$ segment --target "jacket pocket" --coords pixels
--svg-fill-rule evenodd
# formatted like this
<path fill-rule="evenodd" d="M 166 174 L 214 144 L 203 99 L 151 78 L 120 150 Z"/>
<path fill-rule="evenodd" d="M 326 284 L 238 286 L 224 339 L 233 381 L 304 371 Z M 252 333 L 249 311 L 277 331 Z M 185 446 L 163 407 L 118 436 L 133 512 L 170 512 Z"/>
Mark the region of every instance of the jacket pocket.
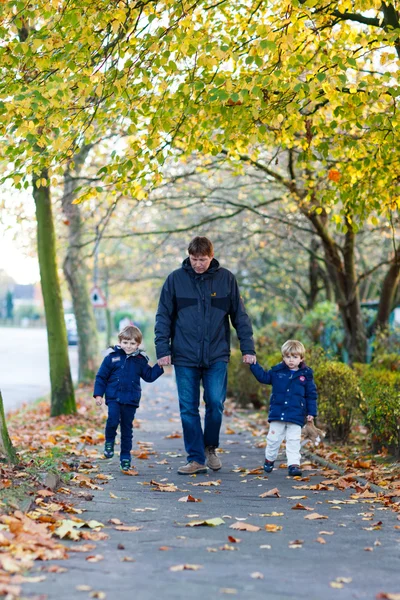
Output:
<path fill-rule="evenodd" d="M 176 299 L 177 309 L 178 311 L 191 306 L 196 306 L 198 302 L 196 298 L 177 297 Z"/>
<path fill-rule="evenodd" d="M 225 296 L 227 297 L 211 297 L 211 307 L 214 308 L 219 309 L 225 312 L 229 312 L 231 301 L 230 296 Z"/>

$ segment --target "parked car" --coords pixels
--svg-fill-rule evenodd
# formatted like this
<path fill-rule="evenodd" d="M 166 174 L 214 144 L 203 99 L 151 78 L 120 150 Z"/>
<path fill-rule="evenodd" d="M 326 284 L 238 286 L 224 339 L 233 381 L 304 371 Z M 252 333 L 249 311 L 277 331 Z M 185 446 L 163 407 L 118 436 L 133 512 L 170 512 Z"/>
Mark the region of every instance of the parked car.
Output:
<path fill-rule="evenodd" d="M 74 314 L 65 314 L 64 316 L 66 327 L 67 333 L 68 345 L 78 345 L 78 335 L 77 328 L 76 319 Z"/>

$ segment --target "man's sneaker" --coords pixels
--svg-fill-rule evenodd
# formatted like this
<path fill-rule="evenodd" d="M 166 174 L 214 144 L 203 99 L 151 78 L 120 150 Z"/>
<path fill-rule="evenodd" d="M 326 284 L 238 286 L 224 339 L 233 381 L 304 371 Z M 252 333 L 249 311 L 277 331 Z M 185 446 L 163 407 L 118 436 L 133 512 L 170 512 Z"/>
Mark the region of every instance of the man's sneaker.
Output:
<path fill-rule="evenodd" d="M 207 473 L 207 469 L 206 465 L 203 465 L 195 461 L 192 461 L 183 466 L 178 469 L 178 474 L 187 475 L 197 474 L 202 473 Z"/>
<path fill-rule="evenodd" d="M 265 458 L 264 466 L 264 470 L 267 474 L 268 473 L 272 472 L 274 465 L 274 461 L 270 461 L 266 459 Z"/>
<path fill-rule="evenodd" d="M 302 472 L 299 466 L 300 465 L 289 465 L 288 470 L 289 477 L 290 476 L 301 476 L 302 474 Z"/>
<path fill-rule="evenodd" d="M 104 457 L 108 459 L 113 457 L 114 455 L 114 443 L 112 442 L 106 442 L 104 448 Z"/>
<path fill-rule="evenodd" d="M 122 471 L 129 471 L 131 467 L 131 464 L 130 459 L 122 459 L 120 463 L 121 472 Z"/>
<path fill-rule="evenodd" d="M 221 469 L 222 465 L 222 463 L 216 453 L 216 447 L 212 446 L 205 447 L 206 464 L 209 468 L 215 471 Z"/>

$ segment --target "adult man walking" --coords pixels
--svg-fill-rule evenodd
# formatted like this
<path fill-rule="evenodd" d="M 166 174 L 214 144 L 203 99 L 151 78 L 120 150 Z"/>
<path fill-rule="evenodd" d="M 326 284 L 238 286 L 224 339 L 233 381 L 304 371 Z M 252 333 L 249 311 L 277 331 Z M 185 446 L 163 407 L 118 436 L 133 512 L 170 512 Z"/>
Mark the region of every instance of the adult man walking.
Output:
<path fill-rule="evenodd" d="M 205 237 L 195 237 L 190 243 L 188 249 L 189 257 L 184 260 L 181 267 L 170 274 L 163 285 L 156 317 L 155 341 L 158 363 L 161 367 L 174 363 L 185 446 L 189 461 L 177 471 L 181 474 L 205 473 L 208 467 L 216 471 L 223 465 L 215 452 L 219 445 L 219 437 L 227 384 L 227 368 L 230 352 L 230 331 L 229 318 L 238 335 L 244 362 L 251 364 L 256 362 L 251 322 L 245 310 L 234 275 L 226 269 L 221 267 L 215 258 L 211 241 Z M 200 393 L 200 382 L 204 386 L 205 415 L 204 434 L 202 429 L 199 411 Z"/>

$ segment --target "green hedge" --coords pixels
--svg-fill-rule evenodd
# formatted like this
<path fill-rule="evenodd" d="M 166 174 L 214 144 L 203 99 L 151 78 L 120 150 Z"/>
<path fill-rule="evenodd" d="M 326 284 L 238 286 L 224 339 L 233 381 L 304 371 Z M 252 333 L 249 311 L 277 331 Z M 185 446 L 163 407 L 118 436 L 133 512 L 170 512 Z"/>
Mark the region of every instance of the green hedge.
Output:
<path fill-rule="evenodd" d="M 314 376 L 318 391 L 318 420 L 323 422 L 323 426 L 326 430 L 328 439 L 332 441 L 337 441 L 346 442 L 350 434 L 354 418 L 360 410 L 360 405 L 363 399 L 357 375 L 348 365 L 334 361 L 325 361 L 321 360 L 315 367 Z"/>
<path fill-rule="evenodd" d="M 389 453 L 399 457 L 400 453 L 400 373 L 392 371 L 373 368 L 366 365 L 354 365 L 358 373 L 361 387 L 364 397 L 362 407 L 363 420 L 370 433 L 373 450 L 379 451 L 385 448 Z"/>

